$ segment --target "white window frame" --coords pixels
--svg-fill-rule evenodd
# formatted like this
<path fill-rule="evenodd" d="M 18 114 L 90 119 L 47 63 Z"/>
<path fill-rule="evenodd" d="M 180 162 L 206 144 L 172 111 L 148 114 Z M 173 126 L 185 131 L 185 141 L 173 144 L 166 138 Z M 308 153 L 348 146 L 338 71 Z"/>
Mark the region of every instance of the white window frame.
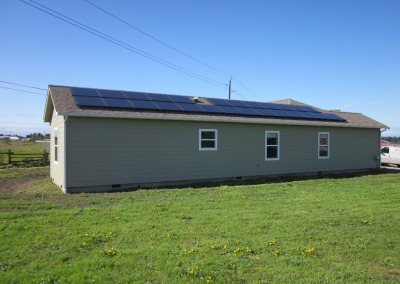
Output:
<path fill-rule="evenodd" d="M 218 130 L 216 129 L 199 129 L 199 151 L 217 151 L 218 147 Z M 213 139 L 202 139 L 202 132 L 214 132 L 215 134 L 215 138 Z M 206 147 L 202 147 L 202 141 L 214 141 L 215 143 L 215 147 L 211 148 Z"/>
<path fill-rule="evenodd" d="M 330 133 L 328 132 L 318 132 L 318 159 L 329 159 L 330 157 Z M 327 156 L 321 156 L 320 153 L 320 148 L 322 147 L 327 147 Z M 321 135 L 327 135 L 327 144 L 325 145 L 320 143 L 321 141 Z"/>
<path fill-rule="evenodd" d="M 59 135 L 58 128 L 55 128 L 53 133 L 54 137 L 53 138 L 54 154 L 54 163 L 57 164 L 58 164 L 59 156 Z"/>
<path fill-rule="evenodd" d="M 265 134 L 265 160 L 268 161 L 273 161 L 280 160 L 280 131 L 266 131 Z M 277 134 L 277 141 L 279 143 L 272 145 L 268 145 L 268 134 L 271 134 L 269 133 L 276 134 Z M 277 147 L 277 157 L 269 158 L 268 159 L 267 153 L 268 155 L 268 147 Z"/>

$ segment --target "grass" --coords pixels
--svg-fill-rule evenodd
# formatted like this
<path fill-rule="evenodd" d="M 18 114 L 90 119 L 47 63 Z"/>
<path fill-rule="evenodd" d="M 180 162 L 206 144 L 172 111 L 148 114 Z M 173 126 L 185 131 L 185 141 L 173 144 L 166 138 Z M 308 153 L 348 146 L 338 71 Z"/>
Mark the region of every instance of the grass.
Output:
<path fill-rule="evenodd" d="M 38 143 L 34 141 L 22 141 L 20 140 L 16 141 L 12 141 L 4 139 L 0 139 L 0 153 L 5 153 L 9 151 L 9 148 L 15 154 L 36 154 L 41 155 L 45 149 L 49 152 L 49 143 Z M 14 167 L 11 165 L 7 165 L 8 161 L 8 155 L 4 154 L 0 154 L 0 169 L 3 168 Z M 20 161 L 23 157 L 16 158 L 14 155 L 14 160 Z M 19 166 L 29 166 L 33 163 L 27 163 L 24 165 Z"/>
<path fill-rule="evenodd" d="M 44 149 L 44 147 L 48 147 L 47 144 L 43 143 L 37 143 L 33 141 L 22 141 L 20 140 L 16 141 L 12 141 L 4 139 L 0 139 L 0 152 L 8 152 L 9 149 L 16 153 L 42 153 Z"/>
<path fill-rule="evenodd" d="M 307 179 L 293 179 L 273 180 L 268 183 L 237 184 L 191 188 L 141 190 L 132 192 L 64 195 L 46 176 L 49 168 L 0 170 L 0 185 L 9 189 L 1 191 L 0 206 L 0 283 L 84 283 L 88 282 L 141 283 L 398 283 L 400 279 L 400 186 L 400 175 L 387 173 L 333 176 Z M 25 185 L 15 190 L 10 186 L 19 182 Z"/>

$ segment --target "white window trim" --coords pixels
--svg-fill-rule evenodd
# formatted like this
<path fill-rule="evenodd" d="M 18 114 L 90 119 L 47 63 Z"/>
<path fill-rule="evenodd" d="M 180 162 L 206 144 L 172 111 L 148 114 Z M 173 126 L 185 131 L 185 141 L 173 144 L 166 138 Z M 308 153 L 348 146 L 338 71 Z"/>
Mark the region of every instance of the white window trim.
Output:
<path fill-rule="evenodd" d="M 218 130 L 216 129 L 199 129 L 199 151 L 217 151 L 218 147 Z M 201 133 L 207 131 L 216 133 L 215 134 L 215 139 L 202 139 L 201 137 Z M 213 148 L 202 148 L 201 143 L 203 141 L 215 141 L 215 147 Z"/>
<path fill-rule="evenodd" d="M 268 161 L 273 161 L 280 160 L 280 131 L 265 131 L 265 160 Z M 277 146 L 277 157 L 275 158 L 268 158 L 267 155 L 267 137 L 269 133 L 279 134 L 278 135 L 278 144 L 276 145 L 268 145 L 271 146 Z"/>
<path fill-rule="evenodd" d="M 317 148 L 318 154 L 318 159 L 329 159 L 330 157 L 330 133 L 328 132 L 318 132 L 318 150 Z M 327 145 L 321 145 L 320 142 L 320 135 L 327 135 L 328 137 L 328 141 Z M 320 147 L 323 146 L 327 146 L 328 150 L 328 155 L 326 156 L 320 156 Z"/>
<path fill-rule="evenodd" d="M 60 154 L 58 150 L 59 150 L 59 133 L 58 128 L 54 128 L 53 133 L 54 136 L 52 140 L 53 140 L 54 152 L 54 163 L 57 164 L 58 164 L 59 157 L 59 153 Z M 55 138 L 57 134 L 57 146 L 55 143 Z M 56 158 L 56 149 L 57 151 L 57 161 Z"/>

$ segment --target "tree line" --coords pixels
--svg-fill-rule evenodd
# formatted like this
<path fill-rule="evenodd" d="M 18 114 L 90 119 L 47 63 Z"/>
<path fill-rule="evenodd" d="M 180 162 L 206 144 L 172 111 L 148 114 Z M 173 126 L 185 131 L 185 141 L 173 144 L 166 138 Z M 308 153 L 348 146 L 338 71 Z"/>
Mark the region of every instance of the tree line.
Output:
<path fill-rule="evenodd" d="M 400 137 L 396 136 L 382 136 L 382 140 L 388 141 L 389 143 L 394 144 L 400 144 Z"/>
<path fill-rule="evenodd" d="M 39 132 L 36 132 L 29 134 L 24 137 L 25 136 L 16 135 L 12 135 L 10 136 L 15 136 L 21 138 L 27 138 L 31 140 L 37 140 L 50 139 L 50 134 L 44 134 Z M 11 135 L 0 134 L 0 136 L 9 136 Z"/>

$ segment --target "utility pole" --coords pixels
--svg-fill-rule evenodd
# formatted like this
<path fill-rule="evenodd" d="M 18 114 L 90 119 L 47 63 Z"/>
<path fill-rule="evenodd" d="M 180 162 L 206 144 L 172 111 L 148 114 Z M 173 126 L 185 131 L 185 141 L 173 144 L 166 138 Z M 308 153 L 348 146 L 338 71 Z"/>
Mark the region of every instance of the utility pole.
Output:
<path fill-rule="evenodd" d="M 228 96 L 230 101 L 231 97 L 231 81 L 232 77 L 230 77 L 229 83 L 228 87 L 229 85 L 229 96 Z"/>

